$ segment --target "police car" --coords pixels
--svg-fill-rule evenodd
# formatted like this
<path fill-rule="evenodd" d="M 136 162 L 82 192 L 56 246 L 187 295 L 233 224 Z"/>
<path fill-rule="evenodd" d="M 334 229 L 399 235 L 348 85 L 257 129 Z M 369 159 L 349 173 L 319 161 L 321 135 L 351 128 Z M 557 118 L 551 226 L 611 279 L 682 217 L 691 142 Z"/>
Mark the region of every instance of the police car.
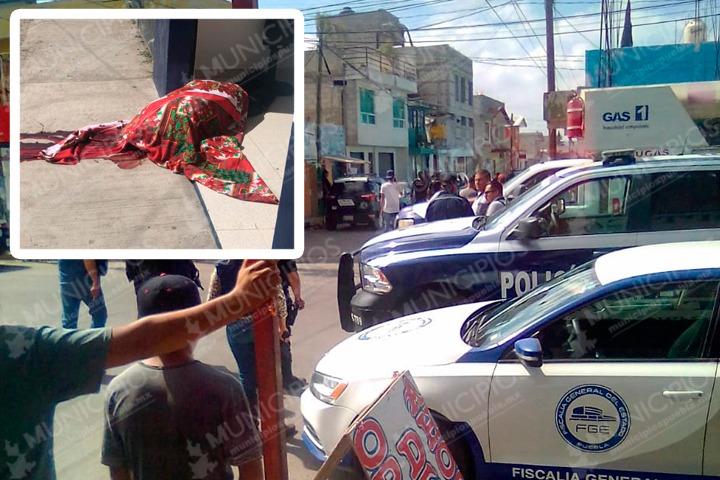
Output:
<path fill-rule="evenodd" d="M 504 197 L 510 202 L 521 195 L 533 186 L 549 176 L 563 169 L 588 164 L 592 160 L 580 159 L 562 159 L 538 163 L 531 166 L 516 175 L 506 182 L 503 188 Z M 425 222 L 426 213 L 429 202 L 421 202 L 404 208 L 400 210 L 396 219 L 395 228 L 402 229 Z"/>
<path fill-rule="evenodd" d="M 720 350 L 719 303 L 720 269 L 720 242 L 691 242 L 638 247 L 609 253 L 589 262 L 515 300 L 460 305 L 399 318 L 358 333 L 334 347 L 318 363 L 309 388 L 302 396 L 303 440 L 320 460 L 330 453 L 357 414 L 377 397 L 395 373 L 409 369 L 445 437 L 465 479 L 497 478 L 555 480 L 639 480 L 720 476 L 720 387 L 717 383 Z"/>
<path fill-rule="evenodd" d="M 608 251 L 640 245 L 677 241 L 720 239 L 720 156 L 695 156 L 637 159 L 630 154 L 616 154 L 593 164 L 563 170 L 537 184 L 497 215 L 488 219 L 471 217 L 429 223 L 381 235 L 368 241 L 359 252 L 341 255 L 338 276 L 338 303 L 342 327 L 348 331 L 356 331 L 403 315 L 461 303 L 519 296 L 562 273 Z"/>

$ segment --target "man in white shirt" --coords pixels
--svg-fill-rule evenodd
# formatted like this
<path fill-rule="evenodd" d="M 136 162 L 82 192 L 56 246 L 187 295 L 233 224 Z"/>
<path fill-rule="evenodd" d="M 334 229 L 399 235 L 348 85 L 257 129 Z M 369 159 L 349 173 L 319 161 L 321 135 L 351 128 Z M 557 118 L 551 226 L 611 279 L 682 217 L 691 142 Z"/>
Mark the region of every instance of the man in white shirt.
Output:
<path fill-rule="evenodd" d="M 394 230 L 395 220 L 400 209 L 400 200 L 402 188 L 400 183 L 396 181 L 394 170 L 387 170 L 385 178 L 386 182 L 382 184 L 380 191 L 380 199 L 384 228 L 384 232 Z"/>

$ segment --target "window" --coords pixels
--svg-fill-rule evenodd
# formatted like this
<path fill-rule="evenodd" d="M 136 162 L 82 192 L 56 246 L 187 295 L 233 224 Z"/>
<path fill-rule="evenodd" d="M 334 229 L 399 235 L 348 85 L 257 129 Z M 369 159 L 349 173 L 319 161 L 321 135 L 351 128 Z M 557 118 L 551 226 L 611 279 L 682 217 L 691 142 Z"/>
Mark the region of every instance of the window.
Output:
<path fill-rule="evenodd" d="M 619 233 L 628 232 L 628 216 L 626 210 L 626 195 L 628 184 L 628 179 L 624 177 L 613 177 L 592 180 L 576 184 L 557 195 L 549 202 L 535 212 L 534 216 L 545 220 L 547 237 Z"/>
<path fill-rule="evenodd" d="M 720 171 L 688 171 L 684 172 L 664 172 L 634 177 L 630 202 L 631 231 L 662 231 L 688 229 L 717 228 L 720 223 Z"/>
<path fill-rule="evenodd" d="M 490 135 L 491 123 L 488 121 L 485 122 L 484 135 L 484 140 L 488 142 L 490 141 Z"/>
<path fill-rule="evenodd" d="M 460 101 L 460 81 L 458 76 L 454 74 L 455 86 L 455 101 L 458 102 Z"/>
<path fill-rule="evenodd" d="M 461 79 L 460 101 L 460 102 L 464 103 L 466 99 L 466 80 L 463 76 Z"/>
<path fill-rule="evenodd" d="M 464 117 L 461 117 L 461 124 L 464 128 L 467 125 L 467 121 L 466 117 L 462 116 Z"/>
<path fill-rule="evenodd" d="M 364 160 L 364 152 L 350 152 L 350 157 L 353 158 L 357 159 Z"/>
<path fill-rule="evenodd" d="M 537 332 L 546 359 L 626 359 L 630 360 L 669 359 L 687 359 L 700 358 L 708 338 L 709 327 L 718 287 L 718 281 L 696 281 L 649 284 L 614 293 L 564 316 Z"/>
<path fill-rule="evenodd" d="M 473 118 L 468 117 L 468 126 L 472 128 L 474 128 L 474 122 Z"/>
<path fill-rule="evenodd" d="M 376 124 L 375 117 L 374 91 L 362 88 L 360 88 L 360 102 L 361 122 L 367 124 Z"/>
<path fill-rule="evenodd" d="M 393 98 L 393 128 L 404 128 L 405 124 L 405 101 L 401 98 Z"/>
<path fill-rule="evenodd" d="M 473 105 L 473 82 L 470 80 L 468 80 L 468 103 L 469 105 Z"/>

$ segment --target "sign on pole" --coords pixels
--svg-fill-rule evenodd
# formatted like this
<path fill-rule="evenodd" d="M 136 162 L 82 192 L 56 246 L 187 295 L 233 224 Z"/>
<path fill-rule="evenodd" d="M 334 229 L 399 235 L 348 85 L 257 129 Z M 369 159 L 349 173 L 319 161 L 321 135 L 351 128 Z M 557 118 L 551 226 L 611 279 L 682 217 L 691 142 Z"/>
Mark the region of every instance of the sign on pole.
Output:
<path fill-rule="evenodd" d="M 458 467 L 411 375 L 405 372 L 396 377 L 379 398 L 363 411 L 349 428 L 317 475 L 315 480 L 325 480 L 344 456 L 353 450 L 367 477 L 372 480 L 379 479 L 408 480 L 437 478 L 448 480 L 463 480 Z"/>

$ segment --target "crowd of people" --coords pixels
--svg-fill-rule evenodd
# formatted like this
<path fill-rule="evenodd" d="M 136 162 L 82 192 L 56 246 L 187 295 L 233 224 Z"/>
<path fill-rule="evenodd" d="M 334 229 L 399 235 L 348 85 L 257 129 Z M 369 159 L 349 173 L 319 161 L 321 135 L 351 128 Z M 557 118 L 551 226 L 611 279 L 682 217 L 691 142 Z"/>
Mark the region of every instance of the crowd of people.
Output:
<path fill-rule="evenodd" d="M 304 307 L 299 276 L 293 261 L 221 261 L 216 264 L 206 302 L 201 302 L 199 272 L 192 261 L 156 260 L 126 261 L 126 276 L 135 289 L 138 320 L 125 325 L 106 327 L 107 314 L 101 282 L 108 269 L 107 261 L 65 260 L 59 262 L 62 327 L 0 325 L 0 375 L 3 379 L 0 400 L 0 478 L 55 479 L 53 453 L 53 418 L 57 403 L 99 390 L 107 369 L 136 362 L 111 381 L 106 391 L 101 462 L 109 467 L 112 480 L 154 478 L 233 479 L 232 466 L 236 466 L 241 479 L 263 479 L 253 336 L 254 313 L 272 302 L 280 320 L 283 382 L 287 392 L 300 393 L 307 383 L 291 374 L 290 330 L 297 311 Z M 239 376 L 195 360 L 192 352 L 199 339 L 225 325 L 229 346 L 238 364 Z M 78 311 L 83 302 L 89 309 L 92 329 L 77 329 Z"/>
<path fill-rule="evenodd" d="M 410 186 L 414 203 L 429 202 L 425 217 L 427 221 L 435 221 L 470 216 L 492 216 L 504 209 L 508 205 L 503 195 L 503 184 L 506 179 L 506 174 L 498 173 L 493 177 L 486 169 L 478 169 L 464 188 L 459 189 L 457 174 L 444 174 L 436 173 L 431 176 L 426 170 L 420 171 Z M 400 200 L 405 183 L 396 181 L 394 170 L 388 170 L 381 188 L 381 209 L 386 232 L 394 228 L 395 219 L 400 210 Z"/>

